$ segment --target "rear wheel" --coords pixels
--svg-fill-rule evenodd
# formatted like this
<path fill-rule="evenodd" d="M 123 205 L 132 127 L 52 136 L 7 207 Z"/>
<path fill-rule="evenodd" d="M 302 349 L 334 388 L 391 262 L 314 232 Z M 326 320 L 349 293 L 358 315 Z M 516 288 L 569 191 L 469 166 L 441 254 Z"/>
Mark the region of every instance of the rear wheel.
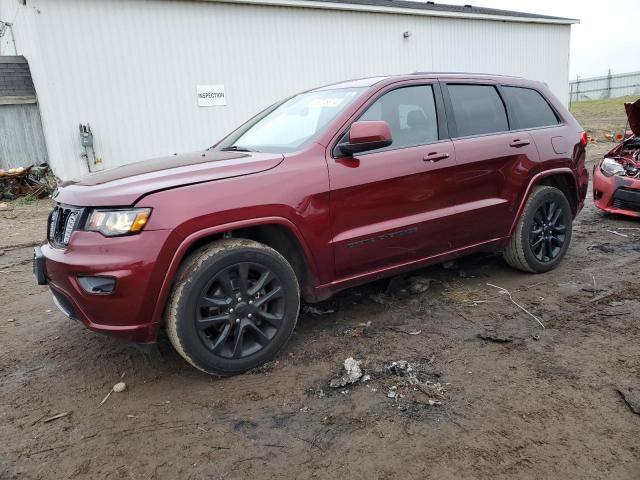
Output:
<path fill-rule="evenodd" d="M 568 201 L 562 191 L 554 187 L 548 186 L 539 186 L 534 188 L 530 195 L 514 232 L 504 252 L 504 257 L 509 265 L 519 270 L 536 273 L 546 272 L 557 266 L 564 256 L 570 243 L 572 230 L 572 212 Z"/>
<path fill-rule="evenodd" d="M 181 356 L 195 367 L 209 374 L 226 375 L 241 373 L 271 360 L 288 341 L 296 324 L 300 301 L 299 286 L 294 272 L 286 260 L 276 251 L 260 243 L 242 239 L 224 239 L 195 252 L 183 264 L 171 297 L 166 318 L 168 334 L 171 342 Z"/>

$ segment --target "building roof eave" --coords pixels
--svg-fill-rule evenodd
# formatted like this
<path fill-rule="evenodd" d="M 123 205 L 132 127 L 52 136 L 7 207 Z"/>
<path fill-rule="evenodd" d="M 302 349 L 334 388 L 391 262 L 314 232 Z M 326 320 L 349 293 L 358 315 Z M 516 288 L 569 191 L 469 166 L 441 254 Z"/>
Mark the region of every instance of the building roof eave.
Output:
<path fill-rule="evenodd" d="M 570 25 L 580 23 L 579 19 L 548 16 L 521 12 L 466 6 L 458 6 L 435 3 L 431 4 L 424 2 L 416 2 L 404 0 L 203 0 L 211 2 L 261 5 L 334 10 L 367 12 L 453 18 L 475 19 L 510 22 Z"/>

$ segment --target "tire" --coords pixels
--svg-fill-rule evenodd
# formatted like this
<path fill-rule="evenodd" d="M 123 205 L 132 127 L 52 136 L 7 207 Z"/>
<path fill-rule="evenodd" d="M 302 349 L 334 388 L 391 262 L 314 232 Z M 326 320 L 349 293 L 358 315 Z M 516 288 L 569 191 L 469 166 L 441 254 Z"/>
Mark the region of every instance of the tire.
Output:
<path fill-rule="evenodd" d="M 300 304 L 300 289 L 295 273 L 284 257 L 271 248 L 254 241 L 243 239 L 222 239 L 197 250 L 184 261 L 179 271 L 166 311 L 166 324 L 168 336 L 173 346 L 184 359 L 196 368 L 211 375 L 226 376 L 242 373 L 272 360 L 288 341 L 292 334 L 298 317 Z"/>
<path fill-rule="evenodd" d="M 552 186 L 536 186 L 531 192 L 515 230 L 504 252 L 504 258 L 510 266 L 518 270 L 534 273 L 541 273 L 546 272 L 556 267 L 565 255 L 570 243 L 572 231 L 572 211 L 569 203 L 563 192 Z"/>

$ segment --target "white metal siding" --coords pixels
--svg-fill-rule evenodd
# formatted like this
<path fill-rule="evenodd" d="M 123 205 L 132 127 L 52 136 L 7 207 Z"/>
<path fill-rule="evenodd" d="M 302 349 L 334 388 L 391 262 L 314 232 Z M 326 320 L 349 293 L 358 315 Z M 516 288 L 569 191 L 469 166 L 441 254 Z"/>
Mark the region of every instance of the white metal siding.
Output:
<path fill-rule="evenodd" d="M 345 79 L 417 71 L 464 71 L 511 74 L 547 82 L 559 99 L 568 99 L 569 25 L 525 23 L 205 2 L 132 0 L 31 0 L 19 13 L 14 26 L 19 53 L 25 55 L 30 62 L 40 104 L 50 160 L 58 176 L 65 179 L 86 173 L 78 137 L 78 123 L 90 123 L 95 135 L 95 151 L 107 168 L 159 155 L 207 147 L 256 112 L 279 99 L 302 90 Z M 227 107 L 198 108 L 195 88 L 199 84 L 225 84 Z M 10 18 L 18 4 L 18 0 L 0 0 L 0 19 Z M 4 38 L 3 52 L 14 53 Z M 405 31 L 412 32 L 409 39 L 402 38 Z"/>

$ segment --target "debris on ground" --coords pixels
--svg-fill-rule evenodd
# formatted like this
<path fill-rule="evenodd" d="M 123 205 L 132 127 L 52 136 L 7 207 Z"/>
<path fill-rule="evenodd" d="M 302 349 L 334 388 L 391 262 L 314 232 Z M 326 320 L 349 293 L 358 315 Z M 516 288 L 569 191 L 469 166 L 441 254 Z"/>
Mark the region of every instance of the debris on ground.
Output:
<path fill-rule="evenodd" d="M 35 198 L 43 198 L 50 194 L 56 187 L 56 181 L 47 163 L 37 166 L 19 167 L 6 170 L 0 169 L 0 199 L 13 200 L 20 197 L 29 196 Z"/>
<path fill-rule="evenodd" d="M 506 294 L 511 302 L 538 322 L 539 325 L 544 329 L 545 327 L 541 320 L 523 306 L 514 300 L 510 291 L 502 287 L 488 283 L 487 285 L 494 288 L 499 289 L 501 294 Z"/>
<path fill-rule="evenodd" d="M 430 406 L 441 405 L 446 391 L 443 385 L 439 382 L 435 382 L 426 378 L 426 374 L 418 364 L 413 364 L 405 360 L 401 360 L 393 362 L 385 367 L 385 373 L 397 377 L 401 377 L 405 379 L 404 390 L 400 391 L 397 384 L 397 379 L 392 386 L 388 386 L 387 397 L 395 399 L 403 398 L 408 395 L 409 391 L 412 389 L 420 392 L 428 397 L 428 403 Z"/>
<path fill-rule="evenodd" d="M 370 332 L 369 327 L 365 326 L 357 326 L 359 327 L 349 328 L 345 329 L 342 333 L 343 336 L 352 337 L 356 338 L 359 337 L 368 337 Z"/>
<path fill-rule="evenodd" d="M 447 286 L 444 291 L 444 295 L 449 302 L 456 304 L 461 304 L 466 307 L 477 307 L 479 305 L 496 302 L 484 294 L 486 293 L 476 288 L 472 288 L 464 284 L 454 283 L 454 284 Z"/>
<path fill-rule="evenodd" d="M 497 343 L 508 343 L 513 342 L 514 338 L 512 336 L 508 335 L 501 334 L 490 331 L 483 331 L 485 332 L 477 333 L 477 337 L 483 340 L 489 341 Z"/>
<path fill-rule="evenodd" d="M 332 314 L 336 311 L 332 309 L 322 309 L 314 306 L 306 305 L 302 308 L 304 313 L 308 313 L 319 316 Z"/>
<path fill-rule="evenodd" d="M 580 290 L 588 293 L 592 293 L 594 295 L 598 293 L 601 293 L 606 291 L 606 289 L 602 289 L 590 287 L 585 287 Z"/>
<path fill-rule="evenodd" d="M 401 376 L 405 376 L 414 370 L 412 366 L 408 361 L 403 360 L 395 361 L 385 368 L 386 372 L 392 374 Z"/>
<path fill-rule="evenodd" d="M 47 418 L 43 420 L 43 423 L 48 423 L 68 416 L 72 413 L 69 411 L 65 412 L 63 412 L 55 415 L 51 417 Z"/>
<path fill-rule="evenodd" d="M 629 407 L 633 413 L 640 415 L 640 390 L 629 387 L 620 387 L 616 390 L 621 396 L 625 402 Z"/>
<path fill-rule="evenodd" d="M 442 268 L 446 269 L 447 270 L 455 270 L 459 268 L 459 265 L 454 261 L 446 261 L 441 264 Z"/>
<path fill-rule="evenodd" d="M 409 290 L 413 293 L 417 294 L 426 292 L 430 287 L 433 280 L 429 278 L 417 277 L 410 277 L 408 281 L 409 283 Z"/>
<path fill-rule="evenodd" d="M 424 293 L 429 289 L 433 281 L 432 279 L 419 276 L 413 276 L 409 277 L 403 276 L 396 276 L 390 280 L 385 293 L 386 295 L 404 298 L 410 295 Z"/>
<path fill-rule="evenodd" d="M 118 393 L 124 392 L 126 389 L 126 384 L 123 382 L 118 382 L 120 383 L 116 383 L 113 387 L 113 392 Z"/>
<path fill-rule="evenodd" d="M 343 387 L 347 385 L 356 383 L 362 378 L 363 374 L 361 366 L 362 362 L 351 357 L 348 357 L 344 362 L 344 374 L 340 377 L 335 378 L 330 381 L 329 386 L 332 388 L 339 388 Z"/>
<path fill-rule="evenodd" d="M 393 385 L 395 386 L 390 386 L 387 395 L 388 398 L 392 398 L 394 399 L 398 398 L 397 386 Z"/>
<path fill-rule="evenodd" d="M 404 326 L 394 325 L 390 325 L 384 328 L 386 328 L 386 329 L 400 333 L 404 333 L 405 334 L 414 336 L 416 335 L 420 335 L 422 332 L 422 330 L 417 330 L 405 328 Z"/>
<path fill-rule="evenodd" d="M 126 384 L 123 382 L 117 382 L 112 388 L 109 392 L 103 399 L 100 403 L 99 407 L 103 405 L 105 403 L 112 393 L 120 393 L 125 391 L 126 389 Z"/>

